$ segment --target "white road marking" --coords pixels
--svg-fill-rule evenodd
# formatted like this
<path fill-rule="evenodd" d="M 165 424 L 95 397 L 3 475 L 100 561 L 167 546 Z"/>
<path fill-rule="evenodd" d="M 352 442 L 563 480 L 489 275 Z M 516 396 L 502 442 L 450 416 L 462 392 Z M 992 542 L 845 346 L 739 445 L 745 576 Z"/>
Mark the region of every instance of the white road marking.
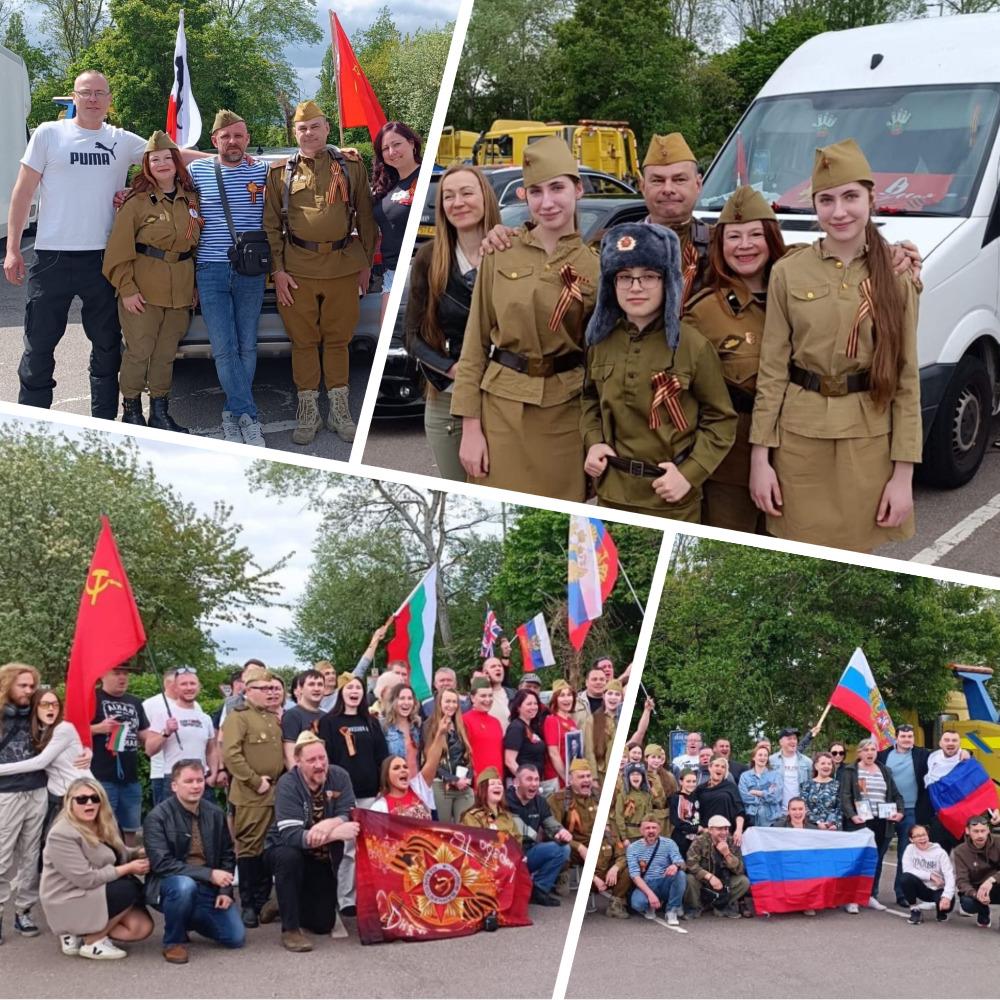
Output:
<path fill-rule="evenodd" d="M 935 564 L 957 546 L 969 538 L 973 533 L 986 524 L 1000 513 L 1000 494 L 997 494 L 985 504 L 974 510 L 942 535 L 934 542 L 913 556 L 910 561 L 926 564 Z"/>
<path fill-rule="evenodd" d="M 659 917 L 656 917 L 653 922 L 672 931 L 687 935 L 687 930 L 678 926 L 673 926 L 669 924 L 663 919 Z"/>

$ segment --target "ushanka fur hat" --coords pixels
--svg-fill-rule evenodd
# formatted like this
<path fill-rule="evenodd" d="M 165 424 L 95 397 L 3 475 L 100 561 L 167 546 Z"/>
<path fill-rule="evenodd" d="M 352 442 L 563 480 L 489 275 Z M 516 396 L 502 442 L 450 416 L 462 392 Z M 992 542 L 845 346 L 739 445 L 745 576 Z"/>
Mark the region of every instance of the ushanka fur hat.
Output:
<path fill-rule="evenodd" d="M 652 223 L 626 223 L 614 227 L 606 232 L 601 242 L 600 265 L 601 272 L 595 308 L 587 327 L 586 338 L 588 346 L 598 343 L 608 336 L 623 314 L 616 295 L 615 278 L 618 272 L 631 268 L 647 268 L 658 271 L 663 275 L 664 309 L 664 324 L 668 346 L 675 350 L 679 342 L 682 294 L 681 255 L 679 238 L 669 229 Z"/>

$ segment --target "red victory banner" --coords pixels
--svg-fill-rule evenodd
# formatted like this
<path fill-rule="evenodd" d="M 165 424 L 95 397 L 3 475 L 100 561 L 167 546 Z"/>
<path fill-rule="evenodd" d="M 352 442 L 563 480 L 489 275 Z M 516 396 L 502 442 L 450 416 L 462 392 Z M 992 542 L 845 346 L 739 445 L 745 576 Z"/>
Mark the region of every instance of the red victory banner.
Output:
<path fill-rule="evenodd" d="M 145 631 L 106 516 L 102 515 L 100 532 L 80 602 L 67 674 L 64 718 L 76 727 L 84 746 L 92 746 L 90 726 L 96 707 L 95 685 L 102 675 L 133 657 L 146 643 Z"/>
<path fill-rule="evenodd" d="M 365 809 L 355 809 L 351 817 L 362 826 L 357 841 L 357 918 L 362 944 L 374 944 L 397 940 L 424 941 L 472 934 L 482 929 L 486 918 L 495 914 L 498 926 L 526 926 L 532 923 L 526 912 L 533 885 L 517 839 L 501 832 L 390 815 Z"/>
<path fill-rule="evenodd" d="M 367 126 L 373 142 L 378 132 L 386 122 L 386 117 L 370 83 L 363 71 L 336 14 L 330 11 L 331 34 L 333 41 L 334 67 L 338 100 L 338 114 L 341 128 Z"/>

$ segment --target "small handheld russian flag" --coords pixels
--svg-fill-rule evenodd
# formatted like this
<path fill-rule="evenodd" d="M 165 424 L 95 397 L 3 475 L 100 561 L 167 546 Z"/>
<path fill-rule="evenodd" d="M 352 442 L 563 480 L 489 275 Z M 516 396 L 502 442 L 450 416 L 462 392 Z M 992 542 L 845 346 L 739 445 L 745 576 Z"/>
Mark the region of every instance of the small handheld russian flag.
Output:
<path fill-rule="evenodd" d="M 522 664 L 524 672 L 531 672 L 556 663 L 543 614 L 539 613 L 526 623 L 518 627 L 516 631 L 522 651 Z"/>

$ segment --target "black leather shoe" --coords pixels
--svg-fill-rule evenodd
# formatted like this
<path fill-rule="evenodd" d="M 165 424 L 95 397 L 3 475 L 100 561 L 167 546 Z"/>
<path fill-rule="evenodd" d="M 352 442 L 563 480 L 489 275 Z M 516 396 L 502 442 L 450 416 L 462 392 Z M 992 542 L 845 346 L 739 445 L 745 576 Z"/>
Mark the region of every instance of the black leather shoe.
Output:
<path fill-rule="evenodd" d="M 141 396 L 133 399 L 123 398 L 122 417 L 122 423 L 142 426 L 146 426 L 146 422 L 143 415 Z"/>
<path fill-rule="evenodd" d="M 158 397 L 150 399 L 150 414 L 148 422 L 148 426 L 155 428 L 167 430 L 185 434 L 190 433 L 188 429 L 178 424 L 170 415 L 168 411 L 168 397 Z"/>
<path fill-rule="evenodd" d="M 543 890 L 538 887 L 534 887 L 530 898 L 530 902 L 536 905 L 551 907 L 561 906 L 561 902 L 557 897 Z"/>
<path fill-rule="evenodd" d="M 241 917 L 243 924 L 246 928 L 257 928 L 259 925 L 259 919 L 257 911 L 252 907 L 248 906 L 241 909 Z"/>

